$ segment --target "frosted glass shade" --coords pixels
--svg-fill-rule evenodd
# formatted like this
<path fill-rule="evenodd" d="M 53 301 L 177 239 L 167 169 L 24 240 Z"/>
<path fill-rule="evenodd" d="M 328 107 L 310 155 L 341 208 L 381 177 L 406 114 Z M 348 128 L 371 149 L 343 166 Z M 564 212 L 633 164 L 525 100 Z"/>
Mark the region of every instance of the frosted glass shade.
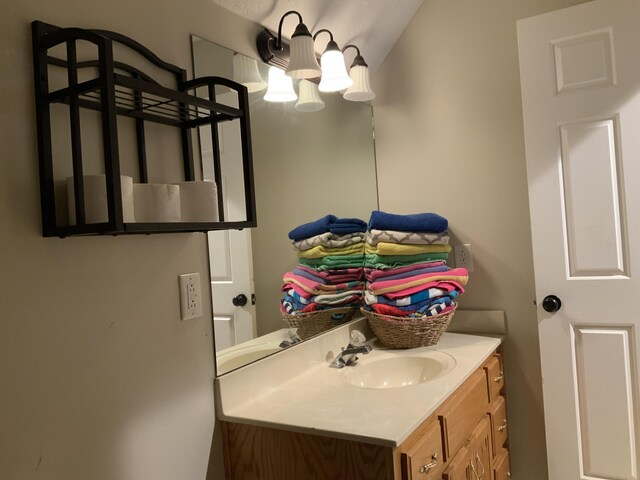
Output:
<path fill-rule="evenodd" d="M 271 67 L 269 70 L 269 84 L 267 87 L 267 93 L 264 94 L 265 101 L 270 102 L 292 102 L 298 98 L 295 91 L 293 89 L 293 80 L 285 75 L 284 72 L 277 67 Z"/>
<path fill-rule="evenodd" d="M 264 97 L 264 100 L 270 102 L 288 102 L 296 100 L 297 96 L 293 88 L 292 78 L 285 75 L 284 71 L 276 67 L 271 67 L 269 70 L 267 91 Z"/>
<path fill-rule="evenodd" d="M 302 79 L 319 77 L 322 72 L 316 58 L 312 36 L 302 35 L 292 36 L 290 47 L 290 61 L 285 73 L 292 78 Z"/>
<path fill-rule="evenodd" d="M 340 50 L 326 50 L 321 57 L 322 73 L 322 77 L 318 89 L 322 92 L 333 92 L 345 89 L 351 86 L 353 82 L 347 73 L 344 60 L 344 56 Z"/>
<path fill-rule="evenodd" d="M 241 54 L 234 54 L 233 59 L 234 81 L 243 85 L 246 87 L 249 93 L 253 93 L 261 91 L 265 89 L 267 85 L 260 74 L 258 68 L 257 61 L 254 59 Z"/>
<path fill-rule="evenodd" d="M 351 66 L 350 73 L 350 77 L 353 83 L 344 93 L 343 97 L 347 100 L 352 101 L 368 101 L 375 98 L 375 93 L 371 90 L 369 70 L 367 66 L 359 65 Z"/>
<path fill-rule="evenodd" d="M 325 104 L 319 95 L 317 86 L 315 83 L 302 79 L 299 84 L 299 99 L 295 106 L 296 110 L 304 112 L 313 112 L 321 110 L 325 107 Z"/>

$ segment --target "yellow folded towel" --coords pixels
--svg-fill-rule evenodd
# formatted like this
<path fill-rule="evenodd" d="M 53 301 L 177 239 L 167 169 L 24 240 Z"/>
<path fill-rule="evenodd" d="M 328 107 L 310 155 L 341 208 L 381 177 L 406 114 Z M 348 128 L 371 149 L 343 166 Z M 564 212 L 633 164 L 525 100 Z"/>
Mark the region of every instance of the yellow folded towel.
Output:
<path fill-rule="evenodd" d="M 321 258 L 327 256 L 364 254 L 364 242 L 354 244 L 342 247 L 336 247 L 332 248 L 319 245 L 309 249 L 298 252 L 298 258 Z"/>
<path fill-rule="evenodd" d="M 438 245 L 434 244 L 428 245 L 400 244 L 384 242 L 379 242 L 377 245 L 365 244 L 365 254 L 390 255 L 414 255 L 426 253 L 450 253 L 451 249 L 451 245 Z"/>

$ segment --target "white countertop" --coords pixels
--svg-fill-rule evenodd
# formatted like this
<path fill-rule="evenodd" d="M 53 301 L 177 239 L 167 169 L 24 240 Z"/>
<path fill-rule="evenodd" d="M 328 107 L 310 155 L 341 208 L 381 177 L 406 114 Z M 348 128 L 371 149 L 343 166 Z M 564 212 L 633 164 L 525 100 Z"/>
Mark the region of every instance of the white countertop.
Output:
<path fill-rule="evenodd" d="M 327 352 L 328 340 L 319 337 L 316 348 L 325 349 L 321 360 L 311 360 L 312 356 L 302 348 L 297 355 L 292 348 L 286 359 L 282 353 L 223 376 L 217 379 L 217 414 L 221 420 L 353 440 L 393 447 L 398 446 L 456 390 L 485 360 L 502 343 L 499 338 L 449 333 L 445 333 L 436 346 L 405 350 L 374 349 L 370 354 L 360 356 L 360 366 L 385 354 L 419 356 L 434 349 L 455 358 L 455 366 L 446 374 L 425 383 L 399 388 L 375 389 L 358 387 L 348 383 L 343 376 L 354 366 L 341 369 L 328 368 L 336 347 Z M 279 371 L 280 377 L 267 385 L 265 377 L 271 371 Z M 288 371 L 288 377 L 282 379 L 282 372 L 292 362 L 300 362 Z M 279 363 L 266 364 L 270 358 Z M 342 334 L 348 338 L 349 330 Z M 333 333 L 334 343 L 338 334 Z"/>

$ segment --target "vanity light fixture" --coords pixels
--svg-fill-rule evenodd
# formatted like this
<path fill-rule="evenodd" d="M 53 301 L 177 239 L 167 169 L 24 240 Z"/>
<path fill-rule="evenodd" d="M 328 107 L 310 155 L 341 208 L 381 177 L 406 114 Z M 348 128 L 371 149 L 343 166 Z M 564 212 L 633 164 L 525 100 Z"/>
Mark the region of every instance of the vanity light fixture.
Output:
<path fill-rule="evenodd" d="M 361 102 L 373 100 L 375 98 L 375 94 L 371 88 L 370 81 L 370 76 L 368 66 L 361 55 L 359 48 L 352 44 L 343 47 L 342 54 L 349 48 L 356 48 L 357 54 L 350 68 L 349 75 L 353 83 L 343 94 L 343 98 L 350 101 L 361 101 Z"/>
<path fill-rule="evenodd" d="M 322 110 L 325 106 L 324 102 L 321 98 L 318 91 L 318 86 L 314 83 L 304 79 L 301 79 L 298 87 L 299 93 L 299 99 L 295 106 L 295 109 L 302 112 L 314 112 Z"/>
<path fill-rule="evenodd" d="M 303 22 L 301 14 L 294 10 L 284 13 L 279 22 L 277 38 L 273 36 L 268 30 L 264 30 L 257 38 L 257 49 L 262 60 L 266 63 L 279 66 L 286 69 L 286 74 L 293 78 L 302 79 L 319 77 L 322 73 L 316 58 L 313 39 L 307 27 Z M 293 14 L 298 16 L 299 22 L 291 38 L 290 46 L 286 46 L 282 40 L 282 28 L 285 17 Z"/>
<path fill-rule="evenodd" d="M 238 53 L 233 55 L 233 68 L 234 72 L 233 77 L 235 81 L 247 87 L 248 93 L 253 93 L 261 91 L 268 86 L 260 74 L 258 68 L 257 61 L 254 59 Z"/>
<path fill-rule="evenodd" d="M 353 82 L 347 73 L 345 65 L 344 56 L 342 52 L 333 38 L 333 34 L 328 29 L 320 29 L 313 37 L 314 41 L 321 33 L 329 33 L 330 39 L 324 52 L 321 57 L 322 77 L 318 89 L 322 92 L 333 92 L 343 90 L 351 86 Z"/>
<path fill-rule="evenodd" d="M 270 102 L 289 102 L 294 101 L 298 98 L 293 88 L 292 78 L 286 75 L 282 69 L 273 66 L 269 68 L 268 81 L 268 86 L 266 94 L 264 96 L 264 100 Z"/>

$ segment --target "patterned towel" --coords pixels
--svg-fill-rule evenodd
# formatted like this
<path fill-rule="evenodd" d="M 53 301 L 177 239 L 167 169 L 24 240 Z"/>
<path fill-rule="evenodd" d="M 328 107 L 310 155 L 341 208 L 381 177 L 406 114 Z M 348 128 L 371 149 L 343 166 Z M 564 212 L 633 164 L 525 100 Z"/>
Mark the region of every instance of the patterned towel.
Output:
<path fill-rule="evenodd" d="M 434 244 L 448 244 L 450 239 L 447 231 L 439 233 L 421 232 L 404 232 L 389 230 L 382 230 L 372 229 L 366 239 L 367 243 L 374 245 L 378 244 L 380 242 L 386 242 L 402 244 L 425 244 L 429 245 Z"/>
<path fill-rule="evenodd" d="M 330 232 L 326 232 L 303 240 L 293 242 L 293 246 L 295 250 L 306 250 L 319 245 L 335 248 L 336 247 L 342 247 L 365 241 L 367 237 L 366 233 L 362 232 L 357 232 L 344 235 L 338 235 Z"/>

